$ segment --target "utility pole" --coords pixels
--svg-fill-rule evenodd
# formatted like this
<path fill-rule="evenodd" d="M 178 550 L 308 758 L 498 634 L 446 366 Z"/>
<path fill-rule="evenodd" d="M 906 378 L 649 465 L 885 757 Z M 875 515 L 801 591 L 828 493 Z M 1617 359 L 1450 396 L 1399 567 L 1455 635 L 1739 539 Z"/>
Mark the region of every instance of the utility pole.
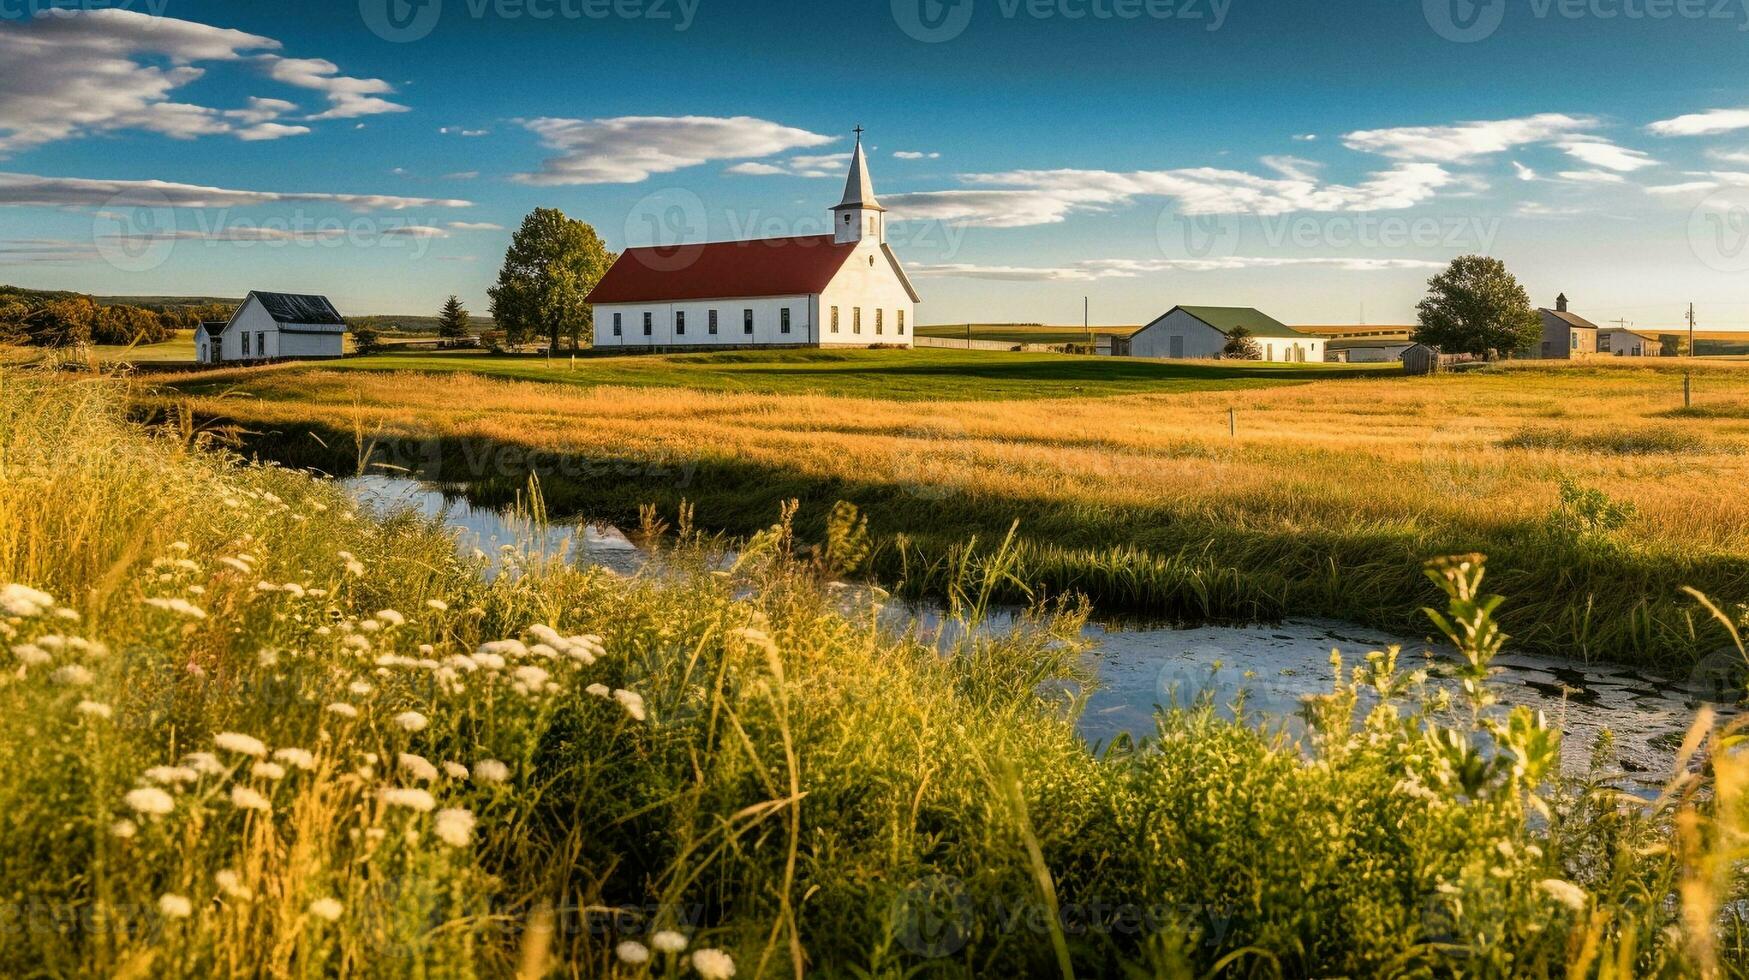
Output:
<path fill-rule="evenodd" d="M 1090 298 L 1084 295 L 1084 333 L 1086 334 L 1089 347 L 1091 353 L 1095 343 L 1090 326 Z"/>
<path fill-rule="evenodd" d="M 1689 338 L 1688 355 L 1691 361 L 1695 356 L 1695 334 L 1696 318 L 1694 305 L 1691 301 L 1688 312 Z M 1692 372 L 1685 370 L 1684 385 L 1684 408 L 1692 408 Z"/>
<path fill-rule="evenodd" d="M 1688 356 L 1691 358 L 1696 355 L 1695 342 L 1696 316 L 1694 304 L 1690 303 L 1687 319 L 1689 330 L 1689 335 Z"/>

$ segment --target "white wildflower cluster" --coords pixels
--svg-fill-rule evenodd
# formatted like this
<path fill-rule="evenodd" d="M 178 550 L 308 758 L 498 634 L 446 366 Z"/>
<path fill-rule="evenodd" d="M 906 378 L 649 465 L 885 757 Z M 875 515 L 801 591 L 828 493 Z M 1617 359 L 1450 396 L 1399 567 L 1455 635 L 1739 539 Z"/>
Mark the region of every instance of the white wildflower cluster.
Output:
<path fill-rule="evenodd" d="M 20 584 L 13 583 L 0 586 L 0 611 L 6 615 L 23 619 L 41 616 L 53 610 L 55 605 L 53 597 L 49 594 Z"/>

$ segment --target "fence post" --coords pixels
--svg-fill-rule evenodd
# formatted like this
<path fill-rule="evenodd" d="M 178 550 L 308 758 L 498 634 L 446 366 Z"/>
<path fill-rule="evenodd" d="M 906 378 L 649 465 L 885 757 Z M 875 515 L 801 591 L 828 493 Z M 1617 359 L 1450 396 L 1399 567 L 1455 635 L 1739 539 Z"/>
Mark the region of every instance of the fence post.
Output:
<path fill-rule="evenodd" d="M 1236 438 L 1236 409 L 1229 407 L 1229 430 L 1231 438 Z"/>

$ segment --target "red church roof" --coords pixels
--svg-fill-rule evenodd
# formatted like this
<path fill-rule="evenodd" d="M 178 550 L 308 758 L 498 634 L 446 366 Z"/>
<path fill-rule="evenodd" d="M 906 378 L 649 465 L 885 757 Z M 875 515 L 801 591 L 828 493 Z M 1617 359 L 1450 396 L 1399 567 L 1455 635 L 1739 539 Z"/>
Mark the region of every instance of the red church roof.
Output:
<path fill-rule="evenodd" d="M 823 292 L 857 247 L 853 244 L 835 244 L 833 235 L 812 236 L 626 249 L 588 297 L 589 303 L 628 303 L 804 295 Z"/>

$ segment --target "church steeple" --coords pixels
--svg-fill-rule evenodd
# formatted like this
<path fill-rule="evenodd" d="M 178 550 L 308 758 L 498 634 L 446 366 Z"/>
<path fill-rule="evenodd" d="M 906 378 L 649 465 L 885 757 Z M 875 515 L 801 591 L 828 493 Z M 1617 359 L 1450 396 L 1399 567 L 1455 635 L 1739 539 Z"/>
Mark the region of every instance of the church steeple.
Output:
<path fill-rule="evenodd" d="M 884 208 L 876 198 L 868 172 L 867 162 L 861 141 L 862 127 L 858 126 L 855 131 L 857 137 L 842 202 L 834 208 L 835 241 L 840 244 L 856 243 L 867 239 L 884 244 Z"/>

